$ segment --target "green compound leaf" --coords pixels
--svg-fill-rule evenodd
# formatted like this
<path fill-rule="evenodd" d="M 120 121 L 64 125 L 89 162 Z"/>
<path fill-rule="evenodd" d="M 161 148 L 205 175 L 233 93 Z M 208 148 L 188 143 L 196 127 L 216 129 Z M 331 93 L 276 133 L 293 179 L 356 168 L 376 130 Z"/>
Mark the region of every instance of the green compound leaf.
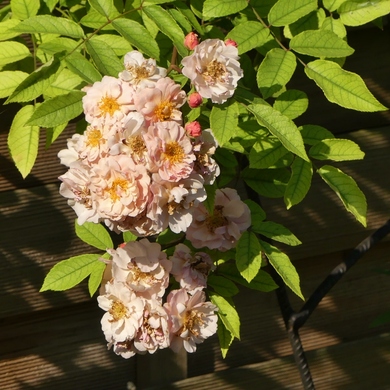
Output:
<path fill-rule="evenodd" d="M 40 7 L 40 3 L 39 1 L 29 0 L 11 0 L 11 5 L 12 17 L 16 19 L 22 20 L 27 19 L 36 15 Z"/>
<path fill-rule="evenodd" d="M 188 56 L 188 51 L 184 44 L 184 34 L 182 30 L 170 14 L 160 6 L 151 6 L 143 8 L 143 12 L 156 24 L 161 32 L 169 38 L 171 39 L 179 54 L 183 57 Z"/>
<path fill-rule="evenodd" d="M 368 89 L 360 76 L 352 72 L 346 71 L 334 62 L 325 60 L 316 60 L 312 62 L 309 62 L 305 68 L 305 74 L 311 79 L 322 89 L 326 97 L 329 101 L 337 104 L 343 107 L 359 111 L 368 112 L 383 111 L 388 109 L 377 101 Z"/>
<path fill-rule="evenodd" d="M 104 16 L 108 19 L 114 18 L 114 17 L 119 15 L 119 13 L 115 7 L 114 8 L 113 1 L 111 0 L 88 0 L 88 1 L 93 8 L 99 13 Z"/>
<path fill-rule="evenodd" d="M 269 29 L 264 27 L 260 22 L 254 21 L 247 21 L 238 25 L 231 30 L 226 37 L 227 39 L 231 39 L 237 42 L 238 46 L 237 45 L 238 53 L 240 55 L 248 51 L 261 46 L 265 44 L 269 40 L 270 34 Z"/>
<path fill-rule="evenodd" d="M 317 0 L 297 0 L 293 1 L 289 0 L 279 0 L 271 9 L 268 16 L 268 20 L 271 25 L 278 27 L 284 26 L 292 23 L 311 12 L 317 9 Z"/>
<path fill-rule="evenodd" d="M 269 138 L 267 139 L 260 140 L 254 144 L 249 154 L 249 164 L 250 168 L 265 169 L 273 165 L 289 151 L 283 146 L 279 140 Z"/>
<path fill-rule="evenodd" d="M 68 124 L 68 122 L 67 122 L 60 125 L 50 128 L 46 128 L 46 146 L 45 144 L 46 149 L 49 148 L 52 143 L 57 139 L 60 134 L 64 131 Z"/>
<path fill-rule="evenodd" d="M 220 146 L 224 145 L 226 143 L 234 136 L 237 129 L 238 121 L 238 107 L 236 103 L 232 102 L 227 102 L 221 105 L 214 105 L 211 111 L 210 118 L 210 126 L 212 130 L 214 135 L 218 142 Z"/>
<path fill-rule="evenodd" d="M 283 33 L 286 38 L 291 39 L 295 36 L 304 31 L 311 30 L 315 30 L 319 29 L 323 21 L 326 17 L 325 11 L 321 8 L 311 12 L 305 16 L 299 19 L 295 22 L 289 25 L 286 25 L 283 30 Z"/>
<path fill-rule="evenodd" d="M 22 177 L 25 178 L 30 172 L 35 162 L 38 153 L 39 139 L 39 127 L 35 126 L 26 126 L 25 123 L 30 118 L 34 111 L 34 107 L 31 105 L 26 105 L 17 112 L 13 120 L 8 137 L 8 147 L 13 160 Z"/>
<path fill-rule="evenodd" d="M 262 222 L 253 227 L 253 231 L 267 237 L 279 242 L 292 246 L 296 246 L 302 244 L 302 242 L 288 229 L 282 225 L 271 221 L 266 221 Z M 300 160 L 303 161 L 305 160 Z"/>
<path fill-rule="evenodd" d="M 323 6 L 328 10 L 331 12 L 335 11 L 335 10 L 341 6 L 341 4 L 342 4 L 348 0 L 323 0 Z"/>
<path fill-rule="evenodd" d="M 236 249 L 236 265 L 238 270 L 245 280 L 250 283 L 252 279 L 256 276 L 261 267 L 262 260 L 261 253 L 261 247 L 257 238 L 255 234 L 252 232 L 245 231 L 242 235 L 238 241 Z"/>
<path fill-rule="evenodd" d="M 38 107 L 27 123 L 31 125 L 37 125 L 43 127 L 53 127 L 65 123 L 81 114 L 83 110 L 82 103 L 82 98 L 86 93 L 79 91 L 73 91 L 65 95 L 61 95 L 48 100 L 47 100 Z"/>
<path fill-rule="evenodd" d="M 295 119 L 301 115 L 307 110 L 308 106 L 308 100 L 307 96 L 304 92 L 297 90 L 287 90 L 277 97 L 273 106 L 273 108 L 277 110 L 287 117 L 291 119 Z"/>
<path fill-rule="evenodd" d="M 94 65 L 90 62 L 82 55 L 79 53 L 75 52 L 65 58 L 65 62 L 69 70 L 80 77 L 87 82 L 92 84 L 97 81 L 100 81 L 102 77 L 98 70 L 96 69 Z"/>
<path fill-rule="evenodd" d="M 118 58 L 115 54 L 114 50 L 106 43 L 101 41 L 97 41 L 93 39 L 86 41 L 86 47 L 88 52 L 91 56 L 98 70 L 104 75 L 108 75 L 113 77 L 117 77 L 120 72 L 124 69 L 124 65 Z"/>
<path fill-rule="evenodd" d="M 299 128 L 299 129 L 304 140 L 304 143 L 310 145 L 314 145 L 321 141 L 325 139 L 330 139 L 334 138 L 334 135 L 328 130 L 320 126 L 316 125 L 304 125 L 300 127 Z"/>
<path fill-rule="evenodd" d="M 98 254 L 85 254 L 83 255 L 75 256 L 57 263 L 49 272 L 46 276 L 43 285 L 40 290 L 40 292 L 47 291 L 47 290 L 62 291 L 69 289 L 77 285 L 89 275 L 92 273 L 95 268 L 97 262 L 102 262 L 98 259 L 102 256 Z"/>
<path fill-rule="evenodd" d="M 186 34 L 190 33 L 192 30 L 192 26 L 185 16 L 179 11 L 176 9 L 169 9 L 168 11 L 177 23 L 182 27 Z"/>
<path fill-rule="evenodd" d="M 309 155 L 314 158 L 320 160 L 346 161 L 353 160 L 359 160 L 364 158 L 364 153 L 356 143 L 350 140 L 344 139 L 325 139 L 313 145 L 309 151 Z"/>
<path fill-rule="evenodd" d="M 29 74 L 21 71 L 3 71 L 1 72 L 0 73 L 0 98 L 4 98 L 7 97 L 13 93 L 13 92 L 16 88 L 28 75 Z"/>
<path fill-rule="evenodd" d="M 124 37 L 131 45 L 135 46 L 138 50 L 152 58 L 158 59 L 160 55 L 160 51 L 158 46 L 156 42 L 151 35 L 147 29 L 138 23 L 132 20 L 123 18 L 121 19 L 117 19 L 112 22 L 112 24 L 116 31 Z"/>
<path fill-rule="evenodd" d="M 20 21 L 16 19 L 10 19 L 6 20 L 2 20 L 0 24 L 0 41 L 2 41 L 10 39 L 20 35 L 18 32 L 12 31 L 11 30 L 13 27 L 20 23 Z"/>
<path fill-rule="evenodd" d="M 214 274 L 210 274 L 207 279 L 207 284 L 213 288 L 216 293 L 224 297 L 230 297 L 236 295 L 239 291 L 239 290 L 235 284 L 230 280 L 222 276 L 219 276 Z"/>
<path fill-rule="evenodd" d="M 80 24 L 89 27 L 93 29 L 101 29 L 104 31 L 109 30 L 113 30 L 114 28 L 111 23 L 107 23 L 107 18 L 99 13 L 94 8 L 90 8 L 90 9 L 87 14 L 80 19 Z"/>
<path fill-rule="evenodd" d="M 31 56 L 30 50 L 25 45 L 18 42 L 11 41 L 13 42 L 0 42 L 0 67 L 23 59 Z"/>
<path fill-rule="evenodd" d="M 244 9 L 248 6 L 248 1 L 244 0 L 227 0 L 223 1 L 217 0 L 205 0 L 203 7 L 203 16 L 205 20 L 213 18 L 221 17 L 237 13 Z"/>
<path fill-rule="evenodd" d="M 291 167 L 292 170 L 292 174 L 286 188 L 284 196 L 284 201 L 286 205 L 287 209 L 289 209 L 293 206 L 299 203 L 304 199 L 310 188 L 313 172 L 312 164 L 298 157 L 296 157 Z"/>
<path fill-rule="evenodd" d="M 217 313 L 219 318 L 220 318 L 224 325 L 234 337 L 240 339 L 240 320 L 237 312 L 231 301 L 230 302 L 223 297 L 213 293 L 214 294 L 210 294 L 210 299 L 213 304 L 217 306 L 219 310 Z"/>
<path fill-rule="evenodd" d="M 340 19 L 343 24 L 349 26 L 358 26 L 363 25 L 380 17 L 386 15 L 390 13 L 390 0 L 373 0 L 369 1 L 355 0 L 353 1 L 349 1 L 343 2 L 337 10 L 338 14 L 340 15 Z"/>
<path fill-rule="evenodd" d="M 67 36 L 75 38 L 84 38 L 84 32 L 82 28 L 76 23 L 68 19 L 47 15 L 37 15 L 21 22 L 17 25 L 12 28 L 12 31 L 23 33 L 41 33 L 58 34 L 63 36 Z"/>
<path fill-rule="evenodd" d="M 221 349 L 221 353 L 223 358 L 226 358 L 229 348 L 232 343 L 234 339 L 234 337 L 231 333 L 225 326 L 222 321 L 218 318 L 218 323 L 217 332 L 219 343 Z"/>
<path fill-rule="evenodd" d="M 92 268 L 88 282 L 88 288 L 91 298 L 97 290 L 101 284 L 104 272 L 106 268 L 106 264 L 102 261 L 99 261 L 95 263 L 93 268 Z"/>
<path fill-rule="evenodd" d="M 102 41 L 109 45 L 114 51 L 117 56 L 120 57 L 133 50 L 133 49 L 130 43 L 123 37 L 116 34 L 110 34 L 106 33 L 101 35 L 95 36 L 92 38 L 96 41 Z"/>
<path fill-rule="evenodd" d="M 54 81 L 57 77 L 61 70 L 62 66 L 60 61 L 55 56 L 51 60 L 32 73 L 22 81 L 7 100 L 6 104 L 14 102 L 25 102 L 30 101 L 36 98 L 45 92 L 45 91 Z"/>
<path fill-rule="evenodd" d="M 341 171 L 341 170 L 331 166 L 326 165 L 317 170 L 317 171 L 321 177 L 338 196 L 341 200 L 347 210 L 352 213 L 361 224 L 366 227 L 366 222 L 367 204 L 365 196 L 356 183 L 353 178 Z"/>
<path fill-rule="evenodd" d="M 267 128 L 273 135 L 277 137 L 286 149 L 297 155 L 307 161 L 309 160 L 305 150 L 303 140 L 301 134 L 293 121 L 276 110 L 274 108 L 263 105 L 251 105 L 247 107 L 249 111 L 253 113 L 259 124 Z"/>
<path fill-rule="evenodd" d="M 125 231 L 127 232 L 123 232 L 122 237 L 123 235 L 123 239 L 125 243 L 132 241 L 136 241 L 137 237 L 138 236 L 136 236 L 132 233 L 129 231 Z"/>
<path fill-rule="evenodd" d="M 261 170 L 255 169 L 245 168 L 242 172 L 241 176 L 250 187 L 259 194 L 266 197 L 274 198 L 283 197 L 285 192 L 286 186 L 288 182 L 290 177 L 290 173 L 285 169 L 259 169 Z"/>
<path fill-rule="evenodd" d="M 56 78 L 54 82 L 44 91 L 44 98 L 46 99 L 65 94 L 77 89 L 79 89 L 86 84 L 80 77 L 72 72 L 68 68 L 63 68 Z"/>
<path fill-rule="evenodd" d="M 272 266 L 281 277 L 286 285 L 299 297 L 304 300 L 300 287 L 300 279 L 298 274 L 294 266 L 291 262 L 288 256 L 277 248 L 265 242 L 261 241 L 261 244 L 265 250 L 265 253 L 269 261 Z"/>
<path fill-rule="evenodd" d="M 293 37 L 290 42 L 290 48 L 299 53 L 316 57 L 322 57 L 339 58 L 348 56 L 354 53 L 354 49 L 349 46 L 346 41 L 345 41 L 330 30 L 308 30 L 310 31 L 305 31 Z"/>
<path fill-rule="evenodd" d="M 274 48 L 269 51 L 259 67 L 256 77 L 258 86 L 263 97 L 265 99 L 280 91 L 287 83 L 291 79 L 296 67 L 296 57 L 292 52 L 283 50 L 279 48 Z"/>
<path fill-rule="evenodd" d="M 184 3 L 175 1 L 175 6 L 188 20 L 197 32 L 202 35 L 204 34 L 203 27 L 200 25 L 198 20 L 194 14 L 188 6 Z"/>
<path fill-rule="evenodd" d="M 237 269 L 236 265 L 232 263 L 225 263 L 218 267 L 219 274 L 223 275 L 235 282 L 248 288 L 259 291 L 265 292 L 269 292 L 274 290 L 279 287 L 274 281 L 270 275 L 266 272 L 260 269 L 259 271 L 252 281 L 249 283 L 241 276 Z"/>
<path fill-rule="evenodd" d="M 109 248 L 113 248 L 113 243 L 109 234 L 105 228 L 100 224 L 90 222 L 86 222 L 81 225 L 78 224 L 76 218 L 75 223 L 75 230 L 76 234 L 81 240 L 90 245 L 98 249 L 105 250 Z"/>

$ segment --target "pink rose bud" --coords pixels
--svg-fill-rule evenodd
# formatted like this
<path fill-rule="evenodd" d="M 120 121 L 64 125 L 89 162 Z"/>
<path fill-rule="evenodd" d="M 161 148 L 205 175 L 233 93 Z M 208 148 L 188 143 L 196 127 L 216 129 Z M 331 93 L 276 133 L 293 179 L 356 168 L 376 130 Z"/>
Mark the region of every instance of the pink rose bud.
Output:
<path fill-rule="evenodd" d="M 199 122 L 195 121 L 188 123 L 185 125 L 185 129 L 189 135 L 193 137 L 197 137 L 201 135 L 202 130 L 200 125 Z"/>
<path fill-rule="evenodd" d="M 236 41 L 235 41 L 231 39 L 227 39 L 225 42 L 225 45 L 228 46 L 232 46 L 236 47 L 238 46 Z"/>
<path fill-rule="evenodd" d="M 190 33 L 186 35 L 184 42 L 185 46 L 190 50 L 192 50 L 199 44 L 198 35 L 193 32 L 190 32 Z"/>
<path fill-rule="evenodd" d="M 193 92 L 190 96 L 189 94 L 188 103 L 190 107 L 191 108 L 195 108 L 201 105 L 202 103 L 202 99 L 201 95 L 197 92 Z"/>

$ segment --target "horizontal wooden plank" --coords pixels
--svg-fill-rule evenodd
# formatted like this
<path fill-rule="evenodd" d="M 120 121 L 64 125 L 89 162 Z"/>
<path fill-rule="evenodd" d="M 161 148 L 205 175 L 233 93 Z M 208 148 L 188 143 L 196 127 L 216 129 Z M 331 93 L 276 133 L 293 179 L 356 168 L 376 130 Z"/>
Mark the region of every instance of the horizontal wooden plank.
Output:
<path fill-rule="evenodd" d="M 26 315 L 5 320 L 1 320 L 1 327 L 0 342 L 2 346 L 0 353 L 0 388 L 10 390 L 34 389 L 51 390 L 57 388 L 66 390 L 83 389 L 127 389 L 127 384 L 135 381 L 135 359 L 127 360 L 117 356 L 111 351 L 107 351 L 106 343 L 100 327 L 100 319 L 104 312 L 93 302 L 85 304 L 74 305 L 70 308 L 41 312 L 32 316 Z"/>
<path fill-rule="evenodd" d="M 307 355 L 313 379 L 317 390 L 341 389 L 368 390 L 366 389 L 386 390 L 390 389 L 390 372 L 388 368 L 390 355 L 387 347 L 390 341 L 390 334 L 384 334 L 352 342 L 346 343 L 309 352 Z M 250 365 L 246 365 L 179 381 L 163 388 L 167 390 L 191 390 L 195 388 L 227 390 L 255 389 L 270 390 L 280 389 L 299 390 L 303 388 L 297 368 L 291 356 Z M 161 387 L 150 387 L 144 390 L 154 390 L 161 389 Z"/>

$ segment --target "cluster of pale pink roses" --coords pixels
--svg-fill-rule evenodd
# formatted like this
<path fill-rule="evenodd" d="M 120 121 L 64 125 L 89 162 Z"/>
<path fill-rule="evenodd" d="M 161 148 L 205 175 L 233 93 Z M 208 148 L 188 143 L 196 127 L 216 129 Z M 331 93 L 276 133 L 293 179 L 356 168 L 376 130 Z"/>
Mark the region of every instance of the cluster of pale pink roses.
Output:
<path fill-rule="evenodd" d="M 205 294 L 202 290 L 206 287 L 208 274 L 215 266 L 207 253 L 199 252 L 192 255 L 189 248 L 183 244 L 178 244 L 173 255 L 168 259 L 158 243 L 152 243 L 145 239 L 124 244 L 116 250 L 108 250 L 112 256 L 111 267 L 112 279 L 106 283 L 104 293 L 98 297 L 99 306 L 106 311 L 101 322 L 108 345 L 113 347 L 114 352 L 126 358 L 130 357 L 137 353 L 153 353 L 157 350 L 169 347 L 177 353 L 183 346 L 187 352 L 194 352 L 197 345 L 217 331 L 216 307 L 210 302 L 205 302 Z M 163 304 L 163 297 L 168 286 L 170 272 L 180 284 L 181 289 L 171 290 Z"/>
<path fill-rule="evenodd" d="M 211 215 L 202 203 L 207 197 L 204 185 L 213 184 L 220 171 L 213 157 L 218 145 L 210 128 L 202 130 L 197 122 L 183 124 L 181 108 L 187 100 L 186 92 L 167 75 L 166 69 L 157 66 L 155 59 L 145 59 L 139 51 L 132 51 L 124 56 L 124 69 L 118 77 L 104 76 L 102 80 L 84 88 L 83 107 L 88 126 L 83 134 L 75 134 L 68 142 L 68 148 L 59 152 L 60 162 L 70 168 L 61 178 L 60 191 L 77 214 L 79 224 L 86 222 L 103 223 L 116 232 L 130 231 L 140 238 L 158 234 L 169 227 L 175 233 L 185 232 L 187 238 L 195 248 L 207 247 L 224 251 L 233 248 L 242 234 L 250 225 L 250 210 L 240 199 L 235 189 L 216 190 L 214 211 Z M 179 244 L 174 255 L 169 261 L 158 244 L 143 239 L 109 251 L 112 256 L 110 263 L 112 274 L 99 299 L 99 305 L 107 311 L 102 320 L 102 327 L 108 342 L 118 354 L 128 358 L 137 352 L 153 352 L 159 348 L 170 347 L 177 351 L 183 343 L 187 351 L 192 352 L 196 349 L 195 345 L 216 332 L 216 307 L 205 300 L 204 289 L 208 272 L 214 267 L 206 253 L 191 254 L 186 246 Z M 215 103 L 222 103 L 232 96 L 242 74 L 235 45 L 214 39 L 200 43 L 192 41 L 193 54 L 182 60 L 182 73 L 190 79 L 197 92 L 188 101 L 191 108 L 202 103 L 202 98 L 209 98 Z M 170 272 L 180 283 L 181 289 L 171 291 L 164 304 L 162 299 L 168 286 Z"/>

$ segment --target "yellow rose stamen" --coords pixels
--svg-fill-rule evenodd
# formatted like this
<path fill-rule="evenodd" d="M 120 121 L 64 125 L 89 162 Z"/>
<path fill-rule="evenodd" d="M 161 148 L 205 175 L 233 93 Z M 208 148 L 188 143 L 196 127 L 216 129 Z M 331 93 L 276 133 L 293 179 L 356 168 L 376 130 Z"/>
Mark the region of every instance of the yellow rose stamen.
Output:
<path fill-rule="evenodd" d="M 163 157 L 164 159 L 169 161 L 170 164 L 174 164 L 181 163 L 184 159 L 185 155 L 184 151 L 182 147 L 178 142 L 174 141 L 171 142 L 166 144 L 164 154 L 163 152 Z"/>
<path fill-rule="evenodd" d="M 210 233 L 214 233 L 215 229 L 219 227 L 226 226 L 228 223 L 227 219 L 223 215 L 223 206 L 215 206 L 213 214 L 208 216 L 205 221 L 206 226 Z"/>
<path fill-rule="evenodd" d="M 154 112 L 154 114 L 158 121 L 162 122 L 165 121 L 171 120 L 172 113 L 174 108 L 174 106 L 171 102 L 167 101 L 162 101 L 157 107 Z"/>
<path fill-rule="evenodd" d="M 110 196 L 112 201 L 114 202 L 120 199 L 120 194 L 119 196 L 118 192 L 126 191 L 128 189 L 129 185 L 128 181 L 122 178 L 116 178 L 113 182 L 111 186 L 107 191 L 108 192 Z"/>
<path fill-rule="evenodd" d="M 202 74 L 204 78 L 208 83 L 213 84 L 218 81 L 223 82 L 226 74 L 227 73 L 225 65 L 215 60 L 212 60 L 207 66 L 205 70 Z"/>
<path fill-rule="evenodd" d="M 112 321 L 111 319 L 110 322 L 114 322 L 118 321 L 123 318 L 127 317 L 128 313 L 128 309 L 126 307 L 121 301 L 118 300 L 114 302 L 113 303 L 109 311 L 112 317 Z"/>
<path fill-rule="evenodd" d="M 87 131 L 87 140 L 86 142 L 87 146 L 97 147 L 100 143 L 103 137 L 102 138 L 102 133 L 100 130 L 96 129 L 92 129 Z"/>
<path fill-rule="evenodd" d="M 108 114 L 112 117 L 113 116 L 115 112 L 119 110 L 120 106 L 115 98 L 111 97 L 110 97 L 106 95 L 106 96 L 102 98 L 99 104 L 100 111 L 104 114 Z"/>

